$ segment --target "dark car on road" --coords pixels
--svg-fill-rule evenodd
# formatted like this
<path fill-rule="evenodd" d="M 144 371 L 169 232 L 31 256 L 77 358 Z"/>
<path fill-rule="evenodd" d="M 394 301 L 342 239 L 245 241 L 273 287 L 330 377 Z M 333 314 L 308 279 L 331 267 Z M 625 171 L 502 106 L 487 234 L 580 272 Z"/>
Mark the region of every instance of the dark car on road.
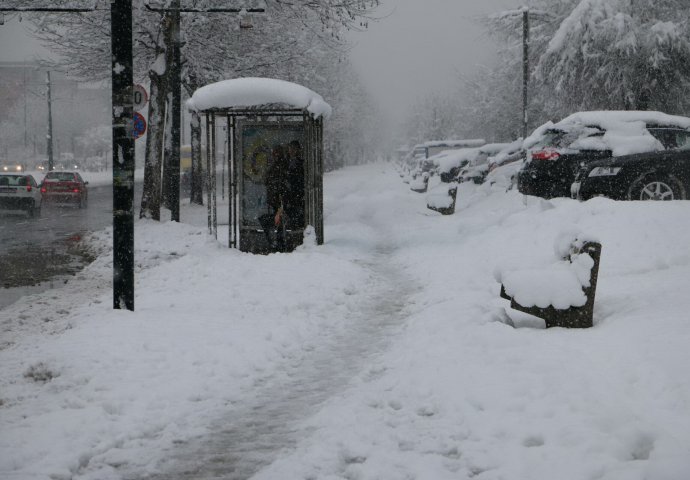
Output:
<path fill-rule="evenodd" d="M 45 203 L 51 202 L 58 203 L 71 203 L 76 205 L 80 208 L 86 207 L 88 202 L 88 192 L 87 188 L 88 182 L 85 182 L 78 172 L 62 171 L 52 171 L 47 173 L 41 185 L 41 191 Z"/>
<path fill-rule="evenodd" d="M 606 111 L 604 112 L 581 112 L 570 116 L 558 123 L 542 126 L 532 137 L 526 153 L 526 161 L 518 175 L 518 189 L 522 194 L 539 196 L 544 198 L 567 197 L 571 196 L 571 186 L 580 168 L 592 162 L 637 153 L 663 151 L 680 147 L 690 142 L 690 118 L 668 115 L 658 112 L 642 112 L 632 111 L 626 112 Z"/>
<path fill-rule="evenodd" d="M 617 200 L 687 200 L 690 193 L 690 149 L 682 149 L 621 156 L 590 163 L 581 168 L 571 188 L 571 194 L 575 199 L 586 200 L 598 196 L 602 196 Z"/>

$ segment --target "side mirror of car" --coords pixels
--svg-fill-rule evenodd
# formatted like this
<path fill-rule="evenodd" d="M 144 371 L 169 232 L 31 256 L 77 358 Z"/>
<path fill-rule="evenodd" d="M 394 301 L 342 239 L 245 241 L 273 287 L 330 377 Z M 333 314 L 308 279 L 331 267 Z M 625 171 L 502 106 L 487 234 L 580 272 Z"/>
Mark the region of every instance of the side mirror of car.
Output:
<path fill-rule="evenodd" d="M 88 185 L 89 183 L 90 182 L 86 181 L 85 180 L 84 185 Z"/>

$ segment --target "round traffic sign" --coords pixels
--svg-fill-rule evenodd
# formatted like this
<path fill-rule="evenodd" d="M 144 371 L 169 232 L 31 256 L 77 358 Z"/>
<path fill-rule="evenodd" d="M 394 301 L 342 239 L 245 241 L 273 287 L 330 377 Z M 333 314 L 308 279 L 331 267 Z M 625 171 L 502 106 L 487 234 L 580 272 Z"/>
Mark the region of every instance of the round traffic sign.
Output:
<path fill-rule="evenodd" d="M 146 127 L 147 127 L 145 118 L 139 112 L 134 112 L 132 133 L 133 139 L 137 139 L 144 135 L 146 131 Z"/>
<path fill-rule="evenodd" d="M 145 88 L 142 85 L 138 84 L 133 86 L 133 106 L 135 111 L 139 111 L 145 106 L 148 101 L 148 95 Z"/>

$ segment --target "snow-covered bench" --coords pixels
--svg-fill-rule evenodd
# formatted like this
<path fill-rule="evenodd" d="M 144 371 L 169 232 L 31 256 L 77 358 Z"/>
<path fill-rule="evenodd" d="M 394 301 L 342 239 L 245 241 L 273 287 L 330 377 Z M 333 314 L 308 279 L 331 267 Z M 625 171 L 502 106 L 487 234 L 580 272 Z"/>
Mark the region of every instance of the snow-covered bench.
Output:
<path fill-rule="evenodd" d="M 501 285 L 500 297 L 510 300 L 510 308 L 545 319 L 546 327 L 587 328 L 593 326 L 593 311 L 602 244 L 593 240 L 576 239 L 556 248 L 562 258 L 556 263 L 545 267 L 503 272 L 498 275 L 497 279 Z"/>
<path fill-rule="evenodd" d="M 426 198 L 427 202 L 427 208 L 439 212 L 444 215 L 453 215 L 455 208 L 457 193 L 457 184 L 447 184 L 443 183 L 429 192 Z"/>

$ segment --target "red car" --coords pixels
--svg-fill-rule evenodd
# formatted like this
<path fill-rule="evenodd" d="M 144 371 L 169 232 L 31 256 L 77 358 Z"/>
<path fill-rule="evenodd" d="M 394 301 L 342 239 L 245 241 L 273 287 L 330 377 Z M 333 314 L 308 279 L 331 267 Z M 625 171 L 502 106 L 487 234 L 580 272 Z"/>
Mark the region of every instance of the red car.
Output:
<path fill-rule="evenodd" d="M 86 186 L 88 183 L 83 180 L 79 173 L 75 172 L 53 171 L 47 173 L 41 185 L 41 191 L 44 202 L 67 203 L 73 203 L 79 206 L 79 208 L 86 208 L 88 200 L 88 191 Z"/>

